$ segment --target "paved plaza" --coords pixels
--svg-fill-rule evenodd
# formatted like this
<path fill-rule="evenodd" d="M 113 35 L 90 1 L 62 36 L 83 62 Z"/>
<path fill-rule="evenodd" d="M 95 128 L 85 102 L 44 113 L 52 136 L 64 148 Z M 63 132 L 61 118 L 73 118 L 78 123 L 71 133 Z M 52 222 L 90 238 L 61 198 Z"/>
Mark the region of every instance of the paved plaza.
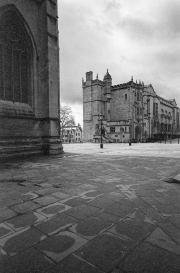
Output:
<path fill-rule="evenodd" d="M 22 161 L 17 159 L 11 162 L 0 163 L 0 273 L 124 273 L 155 273 L 180 273 L 180 151 L 180 144 L 174 141 L 173 143 L 139 143 L 130 145 L 126 144 L 104 144 L 104 148 L 100 149 L 99 144 L 64 144 L 64 155 L 46 157 L 33 157 Z"/>

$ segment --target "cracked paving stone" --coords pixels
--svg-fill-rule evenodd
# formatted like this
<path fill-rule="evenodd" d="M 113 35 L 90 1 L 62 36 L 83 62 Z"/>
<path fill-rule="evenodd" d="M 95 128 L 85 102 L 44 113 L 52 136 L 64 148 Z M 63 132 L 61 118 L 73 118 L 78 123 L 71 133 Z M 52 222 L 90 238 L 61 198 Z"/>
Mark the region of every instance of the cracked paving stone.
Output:
<path fill-rule="evenodd" d="M 0 264 L 0 272 L 3 273 L 44 273 L 48 271 L 51 267 L 55 265 L 55 263 L 44 255 L 40 253 L 40 252 L 33 248 L 31 248 L 27 250 L 22 252 L 11 258 L 11 260 L 7 259 L 8 260 L 2 260 Z"/>
<path fill-rule="evenodd" d="M 137 243 L 141 241 L 157 227 L 155 225 L 151 224 L 135 219 L 129 218 L 125 218 L 125 219 L 121 221 L 117 224 L 108 230 L 108 231 L 125 238 L 133 241 Z"/>
<path fill-rule="evenodd" d="M 94 238 L 104 231 L 111 227 L 112 225 L 112 224 L 106 221 L 104 221 L 101 219 L 93 217 L 89 217 L 79 222 L 70 228 L 69 230 L 82 236 L 89 240 L 93 239 Z"/>
<path fill-rule="evenodd" d="M 7 253 L 11 256 L 13 256 L 17 254 L 17 253 L 30 247 L 42 240 L 46 238 L 46 237 L 43 233 L 36 229 L 31 227 L 28 227 L 26 228 L 11 234 L 5 237 L 0 239 L 0 247 Z"/>
<path fill-rule="evenodd" d="M 94 214 L 100 210 L 101 209 L 97 208 L 84 204 L 82 205 L 80 205 L 77 207 L 72 208 L 65 211 L 65 214 L 67 214 L 74 217 L 79 219 L 83 219 L 88 217 Z"/>
<path fill-rule="evenodd" d="M 87 240 L 73 233 L 66 231 L 58 233 L 58 234 L 44 240 L 35 246 L 36 249 L 42 252 L 47 256 L 57 263 L 64 259 L 64 258 L 68 256 L 79 248 L 81 247 L 88 242 Z"/>
<path fill-rule="evenodd" d="M 14 230 L 17 231 L 33 224 L 43 220 L 47 218 L 43 216 L 43 215 L 36 212 L 29 212 L 29 213 L 21 215 L 6 221 L 4 222 L 9 226 Z"/>
<path fill-rule="evenodd" d="M 84 260 L 77 256 L 73 254 L 68 257 L 64 259 L 61 263 L 59 263 L 48 272 L 49 273 L 61 273 L 59 272 L 68 273 L 103 273 L 103 271 L 102 271 L 93 265 Z"/>
<path fill-rule="evenodd" d="M 58 202 L 55 202 L 57 203 L 52 204 L 37 210 L 37 212 L 47 217 L 51 217 L 57 214 L 65 211 L 69 209 L 70 208 L 72 208 L 68 206 Z"/>
<path fill-rule="evenodd" d="M 119 268 L 126 272 L 131 273 L 163 273 L 167 272 L 172 273 L 178 273 L 180 268 L 180 256 L 155 246 L 151 245 L 147 243 L 141 243 L 137 248 L 132 251 L 128 257 L 124 260 L 122 264 L 119 265 Z"/>
<path fill-rule="evenodd" d="M 135 246 L 136 245 L 132 242 L 123 238 L 121 238 L 113 234 L 106 232 L 91 241 L 79 250 L 74 253 L 87 261 L 93 264 L 99 268 L 106 272 L 109 272 L 117 267 L 117 266 L 132 250 Z"/>

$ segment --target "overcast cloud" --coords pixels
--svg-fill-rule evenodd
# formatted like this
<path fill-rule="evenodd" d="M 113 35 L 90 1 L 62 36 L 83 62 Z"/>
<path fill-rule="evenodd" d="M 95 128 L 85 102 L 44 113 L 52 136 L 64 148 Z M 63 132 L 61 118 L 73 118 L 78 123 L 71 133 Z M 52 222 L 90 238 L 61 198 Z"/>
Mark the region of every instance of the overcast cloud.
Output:
<path fill-rule="evenodd" d="M 71 106 L 77 122 L 82 123 L 82 79 L 87 71 L 93 71 L 95 79 L 97 73 L 102 80 L 108 68 L 112 77 L 113 85 L 126 82 L 130 80 L 132 76 L 139 81 L 139 79 L 146 84 L 152 84 L 157 94 L 167 99 L 171 99 L 175 98 L 180 108 L 180 1 L 178 0 L 73 0 L 59 0 L 59 25 L 60 47 L 61 104 L 66 104 Z"/>

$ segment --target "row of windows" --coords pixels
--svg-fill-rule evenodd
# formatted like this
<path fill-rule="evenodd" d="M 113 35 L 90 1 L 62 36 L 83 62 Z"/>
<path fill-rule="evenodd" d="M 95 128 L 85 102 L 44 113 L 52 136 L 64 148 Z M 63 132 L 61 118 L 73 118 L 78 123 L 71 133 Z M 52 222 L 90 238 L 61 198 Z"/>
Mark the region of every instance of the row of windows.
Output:
<path fill-rule="evenodd" d="M 116 127 L 112 126 L 111 128 L 110 126 L 110 133 L 115 133 L 116 131 Z M 124 130 L 124 128 L 120 128 L 120 132 L 127 132 L 127 128 L 126 126 Z"/>

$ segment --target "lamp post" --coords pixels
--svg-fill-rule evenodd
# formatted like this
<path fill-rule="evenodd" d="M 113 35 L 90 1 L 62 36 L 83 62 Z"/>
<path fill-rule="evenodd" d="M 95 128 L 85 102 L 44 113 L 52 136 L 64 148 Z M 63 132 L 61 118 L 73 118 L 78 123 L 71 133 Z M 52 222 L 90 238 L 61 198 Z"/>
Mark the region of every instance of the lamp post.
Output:
<path fill-rule="evenodd" d="M 101 113 L 99 116 L 99 120 L 101 123 L 100 131 L 101 133 L 101 139 L 100 148 L 103 148 L 102 133 L 102 122 L 103 116 Z"/>
<path fill-rule="evenodd" d="M 129 146 L 131 146 L 131 122 L 132 118 L 130 116 L 129 121 Z"/>
<path fill-rule="evenodd" d="M 151 113 L 148 113 L 149 117 L 148 116 L 149 120 L 149 141 L 151 137 L 150 131 L 151 121 Z"/>

